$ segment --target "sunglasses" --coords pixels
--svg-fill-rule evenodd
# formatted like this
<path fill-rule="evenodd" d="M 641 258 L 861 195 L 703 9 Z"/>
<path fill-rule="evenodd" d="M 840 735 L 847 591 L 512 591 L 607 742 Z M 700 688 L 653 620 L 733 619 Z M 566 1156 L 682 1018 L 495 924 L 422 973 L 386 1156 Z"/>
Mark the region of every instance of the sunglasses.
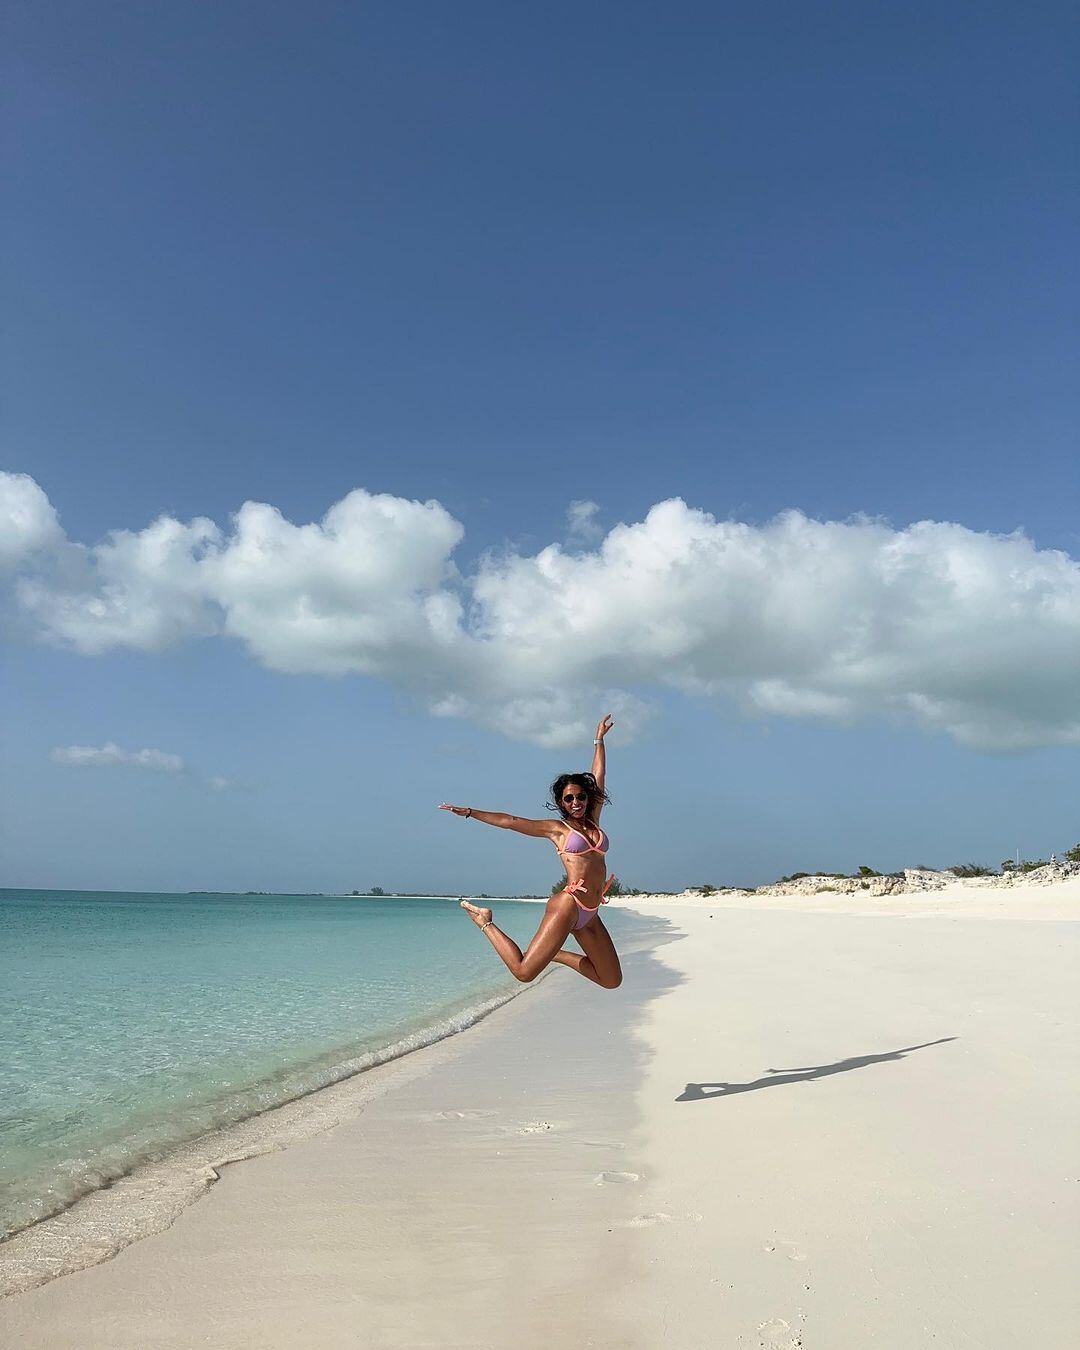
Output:
<path fill-rule="evenodd" d="M 564 796 L 562 800 L 566 803 L 581 802 L 587 802 L 588 798 L 587 794 L 569 794 Z"/>

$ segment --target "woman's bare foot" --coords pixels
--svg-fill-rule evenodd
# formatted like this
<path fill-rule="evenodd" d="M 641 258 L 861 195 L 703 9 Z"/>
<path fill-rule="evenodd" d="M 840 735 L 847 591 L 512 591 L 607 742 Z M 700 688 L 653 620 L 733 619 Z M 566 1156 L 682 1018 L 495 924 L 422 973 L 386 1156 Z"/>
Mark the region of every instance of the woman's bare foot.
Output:
<path fill-rule="evenodd" d="M 465 910 L 476 925 L 481 927 L 492 919 L 492 912 L 490 908 L 481 908 L 465 900 L 461 900 L 460 905 Z"/>

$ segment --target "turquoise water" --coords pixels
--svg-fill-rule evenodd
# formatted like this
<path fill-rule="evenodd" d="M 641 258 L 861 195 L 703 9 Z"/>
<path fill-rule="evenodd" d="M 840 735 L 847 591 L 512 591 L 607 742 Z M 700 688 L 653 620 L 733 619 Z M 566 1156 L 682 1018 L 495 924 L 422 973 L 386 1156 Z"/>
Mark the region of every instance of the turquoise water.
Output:
<path fill-rule="evenodd" d="M 62 1209 L 78 1196 L 204 1132 L 289 1100 L 364 1066 L 470 1024 L 485 1006 L 520 989 L 452 900 L 17 891 L 0 891 L 0 1235 Z M 524 943 L 535 928 L 535 907 L 494 902 L 500 925 Z"/>

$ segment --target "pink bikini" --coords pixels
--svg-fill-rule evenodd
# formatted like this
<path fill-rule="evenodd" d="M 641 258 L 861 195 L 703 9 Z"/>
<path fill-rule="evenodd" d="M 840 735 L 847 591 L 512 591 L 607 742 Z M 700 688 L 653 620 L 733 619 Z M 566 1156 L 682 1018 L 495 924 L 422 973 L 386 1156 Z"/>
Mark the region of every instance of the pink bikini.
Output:
<path fill-rule="evenodd" d="M 599 832 L 599 843 L 594 846 L 584 834 L 572 827 L 564 849 L 556 849 L 564 860 L 566 855 L 579 856 L 593 852 L 605 855 L 609 848 L 609 838 L 599 826 L 595 826 Z M 587 891 L 588 887 L 582 880 L 567 885 L 566 890 L 574 899 L 579 911 L 574 927 L 575 932 L 588 924 L 599 909 L 600 905 L 594 908 L 586 907 L 578 898 L 578 894 Z M 601 905 L 607 903 L 607 892 L 616 879 L 611 875 L 605 883 L 600 901 Z"/>

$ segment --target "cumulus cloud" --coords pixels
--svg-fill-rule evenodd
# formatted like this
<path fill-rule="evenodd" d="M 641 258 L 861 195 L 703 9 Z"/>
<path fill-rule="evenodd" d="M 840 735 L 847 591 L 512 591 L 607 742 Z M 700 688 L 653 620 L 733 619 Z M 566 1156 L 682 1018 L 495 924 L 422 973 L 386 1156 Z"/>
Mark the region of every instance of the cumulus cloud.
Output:
<path fill-rule="evenodd" d="M 0 473 L 0 572 L 10 572 L 35 556 L 60 547 L 64 541 L 64 534 L 55 511 L 41 487 L 27 474 Z"/>
<path fill-rule="evenodd" d="M 185 525 L 165 515 L 141 531 L 115 530 L 102 542 L 90 548 L 63 540 L 30 574 L 17 577 L 15 592 L 18 605 L 45 638 L 85 655 L 98 655 L 116 647 L 128 647 L 156 653 L 189 637 L 210 635 L 219 628 L 218 610 L 206 588 L 204 563 L 221 538 L 216 524 L 201 517 Z"/>
<path fill-rule="evenodd" d="M 55 747 L 51 752 L 51 759 L 58 764 L 74 767 L 100 767 L 123 766 L 168 773 L 180 773 L 184 771 L 184 762 L 180 756 L 156 749 L 147 748 L 131 751 L 125 750 L 111 741 L 100 747 L 80 746 Z"/>
<path fill-rule="evenodd" d="M 533 557 L 510 556 L 487 563 L 476 581 L 480 631 L 527 663 L 555 643 L 577 655 L 572 668 L 587 681 L 610 680 L 617 667 L 624 685 L 664 684 L 697 693 L 731 698 L 753 712 L 848 721 L 871 714 L 903 714 L 974 746 L 1004 748 L 1053 743 L 1080 744 L 1080 566 L 1061 552 L 1039 551 L 1024 535 L 990 536 L 950 523 L 921 522 L 899 532 L 880 521 L 819 522 L 791 511 L 762 526 L 720 521 L 675 499 L 653 507 L 643 522 L 615 527 L 594 554 L 571 558 L 554 545 Z"/>
<path fill-rule="evenodd" d="M 419 503 L 357 489 L 332 507 L 320 522 L 297 526 L 272 506 L 247 501 L 235 515 L 230 539 L 207 555 L 201 569 L 205 592 L 221 609 L 225 634 L 242 640 L 262 663 L 280 671 L 331 674 L 357 672 L 394 678 L 458 639 L 462 604 L 448 585 L 457 577 L 449 556 L 463 535 L 463 527 L 436 502 Z"/>
<path fill-rule="evenodd" d="M 1080 743 L 1080 564 L 1062 552 L 1038 549 L 1024 534 L 990 535 L 947 522 L 923 521 L 898 531 L 881 520 L 816 521 L 794 510 L 761 525 L 720 520 L 677 499 L 657 503 L 641 521 L 618 525 L 585 547 L 581 531 L 595 529 L 595 504 L 572 503 L 568 545 L 486 555 L 471 576 L 460 576 L 451 558 L 463 528 L 442 506 L 354 490 L 314 523 L 293 524 L 271 505 L 247 501 L 223 531 L 205 518 L 185 524 L 164 516 L 140 532 L 118 531 L 92 548 L 66 541 L 43 493 L 19 488 L 41 522 L 34 551 L 23 550 L 14 592 L 23 612 L 44 639 L 89 655 L 123 646 L 154 652 L 184 638 L 216 633 L 243 643 L 256 660 L 279 671 L 375 675 L 415 694 L 435 715 L 468 718 L 513 737 L 561 749 L 589 736 L 599 706 L 613 707 L 627 733 L 648 717 L 650 693 L 665 687 L 740 707 L 746 714 L 847 722 L 869 717 L 902 718 L 983 750 Z"/>

